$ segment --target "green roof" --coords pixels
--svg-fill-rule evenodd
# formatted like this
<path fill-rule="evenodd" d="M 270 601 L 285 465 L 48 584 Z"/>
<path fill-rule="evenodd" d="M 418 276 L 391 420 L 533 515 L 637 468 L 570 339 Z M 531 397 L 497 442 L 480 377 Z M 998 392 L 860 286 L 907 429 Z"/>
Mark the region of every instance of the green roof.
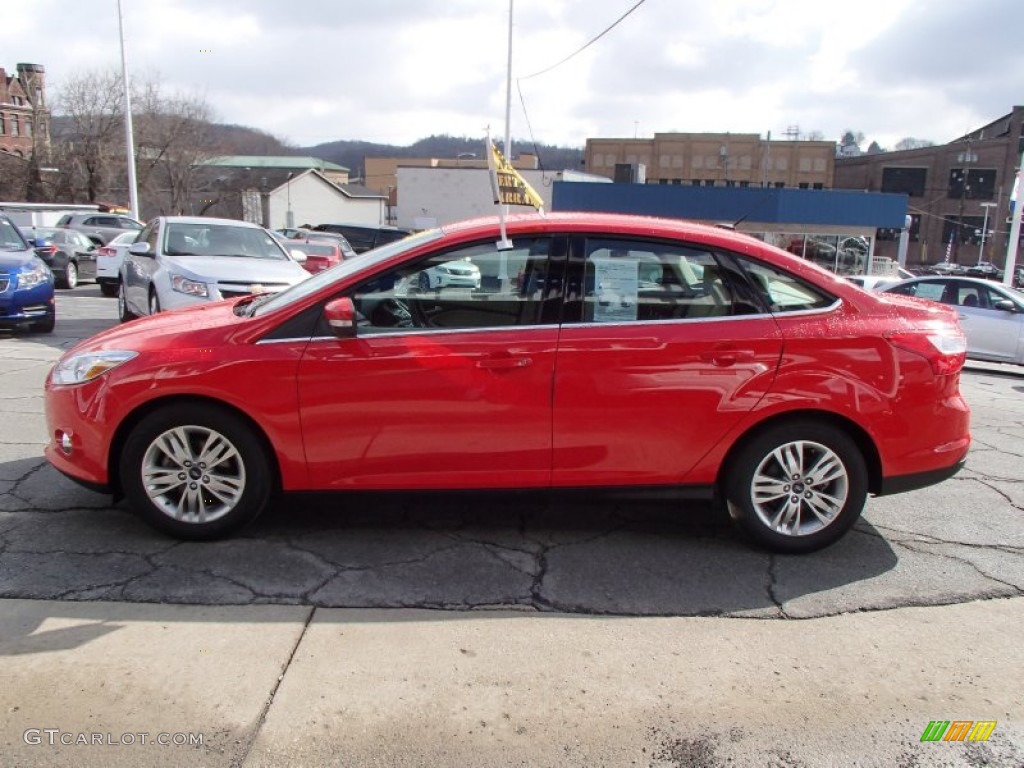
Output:
<path fill-rule="evenodd" d="M 251 168 L 283 169 L 287 170 L 294 169 L 312 169 L 349 172 L 348 168 L 312 156 L 270 156 L 250 155 L 217 156 L 206 161 L 204 165 L 220 167 Z"/>

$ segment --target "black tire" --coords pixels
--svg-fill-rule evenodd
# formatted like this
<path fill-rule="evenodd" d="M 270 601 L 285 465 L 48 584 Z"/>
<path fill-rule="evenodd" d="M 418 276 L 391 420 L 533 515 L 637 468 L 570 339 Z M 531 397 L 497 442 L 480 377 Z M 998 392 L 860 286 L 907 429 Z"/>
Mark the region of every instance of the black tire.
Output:
<path fill-rule="evenodd" d="M 53 312 L 44 319 L 33 323 L 30 327 L 31 331 L 39 333 L 52 333 L 55 328 L 55 312 Z"/>
<path fill-rule="evenodd" d="M 828 424 L 804 419 L 779 424 L 764 431 L 745 444 L 732 459 L 723 477 L 722 495 L 734 522 L 742 532 L 759 545 L 779 553 L 807 553 L 829 546 L 843 536 L 861 514 L 867 497 L 867 467 L 861 451 L 846 433 Z M 760 477 L 760 491 L 754 484 Z"/>
<path fill-rule="evenodd" d="M 100 284 L 100 288 L 102 295 L 109 298 L 116 297 L 119 292 L 119 285 L 115 282 L 104 282 Z"/>
<path fill-rule="evenodd" d="M 124 295 L 125 291 L 123 282 L 118 284 L 118 314 L 121 322 L 128 322 L 137 318 L 137 315 L 129 309 Z"/>
<path fill-rule="evenodd" d="M 122 490 L 133 508 L 153 526 L 177 538 L 188 540 L 209 540 L 226 536 L 254 520 L 268 506 L 273 490 L 271 461 L 260 437 L 248 423 L 232 412 L 212 404 L 191 404 L 165 407 L 148 415 L 130 432 L 120 457 L 119 466 Z"/>
<path fill-rule="evenodd" d="M 161 310 L 160 302 L 155 290 L 151 288 L 149 294 L 148 304 L 149 308 L 149 314 L 152 315 L 158 314 Z"/>
<path fill-rule="evenodd" d="M 64 289 L 74 289 L 78 283 L 78 268 L 76 262 L 69 260 L 66 265 L 63 274 L 57 279 L 56 283 L 57 287 Z"/>

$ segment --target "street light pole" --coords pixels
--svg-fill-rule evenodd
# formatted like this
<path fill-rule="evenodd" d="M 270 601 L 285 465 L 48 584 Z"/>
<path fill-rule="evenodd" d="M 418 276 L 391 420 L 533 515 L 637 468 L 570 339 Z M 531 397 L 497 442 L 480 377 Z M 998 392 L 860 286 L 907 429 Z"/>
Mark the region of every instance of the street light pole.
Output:
<path fill-rule="evenodd" d="M 996 203 L 987 202 L 979 204 L 984 210 L 983 224 L 979 249 L 978 264 L 980 265 L 984 259 L 984 251 L 988 232 L 987 227 L 987 223 L 989 214 L 989 210 L 997 205 Z"/>

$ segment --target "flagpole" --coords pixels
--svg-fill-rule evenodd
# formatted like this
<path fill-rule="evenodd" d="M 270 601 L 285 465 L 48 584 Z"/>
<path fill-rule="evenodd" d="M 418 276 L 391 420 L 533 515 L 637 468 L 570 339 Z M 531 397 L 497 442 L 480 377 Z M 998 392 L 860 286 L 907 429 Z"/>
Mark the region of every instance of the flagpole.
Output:
<path fill-rule="evenodd" d="M 1013 208 L 1012 220 L 1005 264 L 1003 281 L 1006 286 L 1013 287 L 1016 270 L 1016 263 L 1020 237 L 1022 218 L 1022 209 L 1024 209 L 1024 185 L 1020 180 L 1020 176 L 1024 174 L 1024 152 L 1022 152 L 1017 179 L 1015 183 L 1016 199 L 1012 204 Z"/>
<path fill-rule="evenodd" d="M 511 140 L 510 129 L 511 95 L 512 44 L 513 32 L 513 10 L 514 0 L 509 0 L 508 47 L 506 78 L 506 107 L 504 144 L 503 148 L 505 157 L 511 164 Z M 508 240 L 506 232 L 506 217 L 508 206 L 501 203 L 499 207 L 500 233 L 502 237 L 498 244 L 499 250 L 506 250 L 512 248 L 512 243 Z M 502 255 L 499 279 L 507 279 L 505 257 Z"/>
<path fill-rule="evenodd" d="M 127 163 L 130 205 L 132 217 L 138 220 L 140 217 L 135 162 L 130 90 L 124 34 L 124 27 L 121 1 L 117 0 L 122 68 L 122 75 L 124 91 L 124 112 L 127 158 Z"/>

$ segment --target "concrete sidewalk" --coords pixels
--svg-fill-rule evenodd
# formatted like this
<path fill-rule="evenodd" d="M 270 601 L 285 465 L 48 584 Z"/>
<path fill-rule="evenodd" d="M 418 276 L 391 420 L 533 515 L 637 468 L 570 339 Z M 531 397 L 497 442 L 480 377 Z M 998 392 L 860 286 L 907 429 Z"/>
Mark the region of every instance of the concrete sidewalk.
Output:
<path fill-rule="evenodd" d="M 583 617 L 524 612 L 318 609 L 299 606 L 202 607 L 147 604 L 10 600 L 0 602 L 0 686 L 3 714 L 0 764 L 7 766 L 315 766 L 718 766 L 722 765 L 1024 766 L 1024 597 L 938 607 L 912 608 L 802 620 Z M 931 720 L 997 720 L 989 741 L 921 743 L 920 737 Z"/>

